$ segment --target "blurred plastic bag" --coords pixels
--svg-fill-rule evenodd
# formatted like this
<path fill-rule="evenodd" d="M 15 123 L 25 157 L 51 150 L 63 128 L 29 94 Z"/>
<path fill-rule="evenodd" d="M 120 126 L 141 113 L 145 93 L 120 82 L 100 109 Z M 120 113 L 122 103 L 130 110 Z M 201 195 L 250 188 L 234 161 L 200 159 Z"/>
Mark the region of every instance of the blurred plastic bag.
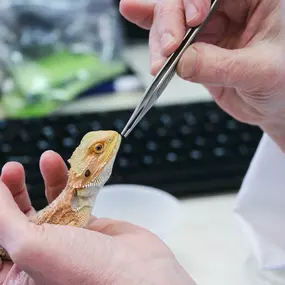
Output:
<path fill-rule="evenodd" d="M 35 116 L 47 114 L 58 108 L 61 104 L 74 98 L 79 94 L 98 83 L 120 74 L 125 70 L 125 66 L 120 57 L 122 44 L 122 35 L 118 15 L 118 10 L 111 0 L 25 0 L 7 0 L 0 3 L 0 61 L 2 73 L 0 78 L 2 90 L 2 102 L 8 116 L 16 117 Z"/>

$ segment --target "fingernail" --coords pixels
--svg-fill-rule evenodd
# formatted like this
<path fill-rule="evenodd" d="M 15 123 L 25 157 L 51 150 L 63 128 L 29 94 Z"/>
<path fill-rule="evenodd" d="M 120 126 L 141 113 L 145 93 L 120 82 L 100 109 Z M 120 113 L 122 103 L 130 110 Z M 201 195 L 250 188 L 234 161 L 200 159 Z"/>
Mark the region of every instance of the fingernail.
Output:
<path fill-rule="evenodd" d="M 190 3 L 187 5 L 186 6 L 186 12 L 185 10 L 186 18 L 187 22 L 190 22 L 197 16 L 198 12 L 198 11 L 195 5 Z"/>
<path fill-rule="evenodd" d="M 189 48 L 184 54 L 181 59 L 180 73 L 182 78 L 187 79 L 188 79 L 192 78 L 196 68 L 197 52 L 195 49 L 191 48 Z"/>
<path fill-rule="evenodd" d="M 165 33 L 165 35 L 164 33 L 161 39 L 161 42 L 163 49 L 166 49 L 175 42 L 175 38 L 169 33 Z"/>

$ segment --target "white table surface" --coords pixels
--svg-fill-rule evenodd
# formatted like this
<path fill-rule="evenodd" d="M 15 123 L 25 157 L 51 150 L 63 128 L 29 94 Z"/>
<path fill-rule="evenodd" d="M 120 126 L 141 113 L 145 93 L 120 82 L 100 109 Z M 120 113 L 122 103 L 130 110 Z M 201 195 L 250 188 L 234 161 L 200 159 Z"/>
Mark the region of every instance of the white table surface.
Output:
<path fill-rule="evenodd" d="M 254 260 L 252 259 L 248 245 L 235 218 L 233 211 L 235 200 L 235 194 L 214 196 L 199 198 L 180 199 L 183 210 L 183 220 L 178 229 L 167 242 L 181 264 L 189 273 L 199 285 L 265 285 L 278 284 L 267 281 L 264 277 L 260 277 Z M 92 110 L 96 109 L 100 110 L 113 109 L 135 106 L 142 94 L 123 94 L 114 96 L 77 101 L 66 106 L 61 112 L 79 112 Z M 211 97 L 205 88 L 198 84 L 185 82 L 176 77 L 168 87 L 157 104 L 170 104 L 178 101 L 182 102 L 211 100 Z M 141 79 L 146 86 L 151 83 L 152 77 L 149 72 L 149 58 L 148 47 L 145 45 L 139 45 L 126 49 L 125 56 L 126 59 L 140 75 Z"/>

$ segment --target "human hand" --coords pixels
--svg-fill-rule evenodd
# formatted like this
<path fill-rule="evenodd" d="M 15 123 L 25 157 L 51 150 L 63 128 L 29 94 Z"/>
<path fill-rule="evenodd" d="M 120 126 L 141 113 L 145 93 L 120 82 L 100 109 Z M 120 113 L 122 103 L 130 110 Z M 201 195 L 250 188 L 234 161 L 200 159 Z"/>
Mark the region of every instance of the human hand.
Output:
<path fill-rule="evenodd" d="M 285 46 L 284 1 L 270 0 L 250 0 L 246 1 L 220 0 L 218 7 L 196 42 L 184 53 L 177 67 L 177 72 L 180 77 L 189 81 L 203 84 L 208 89 L 219 106 L 231 115 L 240 121 L 259 126 L 273 138 L 285 152 Z M 143 28 L 150 29 L 150 37 L 149 41 L 151 57 L 151 68 L 152 74 L 156 74 L 167 58 L 179 45 L 185 34 L 187 28 L 195 26 L 201 23 L 209 12 L 210 0 L 162 0 L 158 1 L 132 0 L 120 0 L 120 11 L 125 18 Z"/>
<path fill-rule="evenodd" d="M 8 164 L 3 170 L 2 179 L 9 187 L 0 182 L 0 244 L 4 246 L 12 258 L 13 263 L 6 263 L 1 272 L 2 280 L 6 277 L 3 285 L 32 285 L 39 284 L 52 285 L 95 284 L 100 285 L 157 284 L 170 285 L 175 284 L 186 285 L 195 285 L 193 281 L 178 263 L 169 248 L 155 236 L 147 231 L 129 223 L 104 219 L 92 218 L 87 229 L 82 229 L 74 227 L 50 225 L 51 224 L 36 225 L 28 221 L 26 214 L 33 213 L 25 186 L 23 169 L 17 164 Z M 48 199 L 51 202 L 59 193 L 67 181 L 66 175 L 67 169 L 61 158 L 55 153 L 45 153 L 41 160 L 42 172 L 45 179 Z"/>
<path fill-rule="evenodd" d="M 44 180 L 45 186 L 46 197 L 49 203 L 57 197 L 65 186 L 67 179 L 67 168 L 64 162 L 61 157 L 57 154 L 51 151 L 46 151 L 42 156 L 40 160 L 40 169 Z M 2 169 L 1 176 L 1 180 L 9 190 L 15 201 L 20 210 L 28 217 L 36 213 L 35 209 L 32 207 L 30 199 L 28 194 L 26 185 L 25 180 L 25 173 L 24 169 L 22 165 L 16 162 L 8 162 Z M 11 269 L 14 263 L 10 261 L 5 261 L 0 259 L 0 285 L 4 281 L 8 273 Z"/>

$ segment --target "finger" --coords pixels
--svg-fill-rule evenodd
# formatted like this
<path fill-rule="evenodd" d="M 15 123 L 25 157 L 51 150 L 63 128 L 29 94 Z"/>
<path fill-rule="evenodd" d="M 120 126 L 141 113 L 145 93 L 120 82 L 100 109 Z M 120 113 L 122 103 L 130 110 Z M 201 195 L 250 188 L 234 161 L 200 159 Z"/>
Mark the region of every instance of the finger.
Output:
<path fill-rule="evenodd" d="M 129 21 L 137 25 L 142 28 L 146 29 L 150 29 L 152 25 L 153 19 L 153 15 L 156 1 L 154 0 L 146 0 L 148 1 L 142 0 L 121 0 L 119 10 L 120 8 L 120 13 Z"/>
<path fill-rule="evenodd" d="M 264 82 L 270 83 L 276 80 L 278 62 L 279 52 L 274 51 L 274 47 L 256 47 L 232 50 L 228 50 L 217 46 L 199 42 L 201 43 L 195 43 L 185 51 L 177 67 L 177 74 L 183 79 L 206 85 L 233 87 L 246 90 L 250 90 L 254 88 L 260 88 Z M 256 70 L 262 70 L 262 72 L 256 72 Z"/>
<path fill-rule="evenodd" d="M 222 45 L 220 44 L 225 37 L 228 28 L 229 22 L 228 18 L 222 13 L 218 11 L 216 11 L 214 15 L 209 20 L 205 25 L 205 26 L 198 35 L 195 41 L 198 42 L 203 42 L 208 43 L 217 44 L 220 46 Z"/>
<path fill-rule="evenodd" d="M 190 27 L 196 26 L 202 23 L 203 20 L 205 19 L 209 12 L 210 6 L 210 0 L 183 0 L 184 7 L 185 11 L 185 15 L 187 24 Z"/>
<path fill-rule="evenodd" d="M 152 27 L 150 31 L 149 41 L 150 53 L 150 60 L 151 70 L 151 74 L 155 76 L 164 64 L 166 60 L 166 57 L 163 56 L 161 52 L 161 49 L 158 35 L 157 30 L 157 23 L 155 23 Z"/>
<path fill-rule="evenodd" d="M 17 250 L 17 246 L 26 236 L 26 234 L 30 232 L 29 227 L 30 224 L 27 217 L 20 209 L 14 199 L 11 192 L 4 183 L 0 180 L 0 243 L 9 253 Z"/>
<path fill-rule="evenodd" d="M 92 217 L 94 218 L 91 218 L 87 229 L 101 233 L 105 235 L 114 236 L 125 234 L 136 233 L 141 233 L 142 231 L 146 231 L 146 230 L 136 225 L 123 221 L 116 220 L 107 218 L 98 218 Z"/>
<path fill-rule="evenodd" d="M 33 210 L 29 196 L 27 190 L 25 180 L 25 172 L 23 167 L 20 163 L 14 162 L 7 162 L 2 169 L 1 179 L 3 183 L 7 186 L 11 193 L 20 210 L 26 214 L 31 211 Z"/>
<path fill-rule="evenodd" d="M 46 195 L 48 202 L 51 203 L 62 191 L 65 187 L 68 179 L 68 169 L 64 161 L 59 154 L 52 151 L 47 151 L 41 156 L 40 163 L 40 169 L 45 183 L 45 187 Z"/>
<path fill-rule="evenodd" d="M 177 49 L 182 41 L 186 31 L 184 9 L 182 0 L 164 0 L 157 3 L 155 9 L 154 18 L 154 22 L 156 26 L 156 35 L 160 44 L 160 47 L 162 55 L 167 57 Z"/>

